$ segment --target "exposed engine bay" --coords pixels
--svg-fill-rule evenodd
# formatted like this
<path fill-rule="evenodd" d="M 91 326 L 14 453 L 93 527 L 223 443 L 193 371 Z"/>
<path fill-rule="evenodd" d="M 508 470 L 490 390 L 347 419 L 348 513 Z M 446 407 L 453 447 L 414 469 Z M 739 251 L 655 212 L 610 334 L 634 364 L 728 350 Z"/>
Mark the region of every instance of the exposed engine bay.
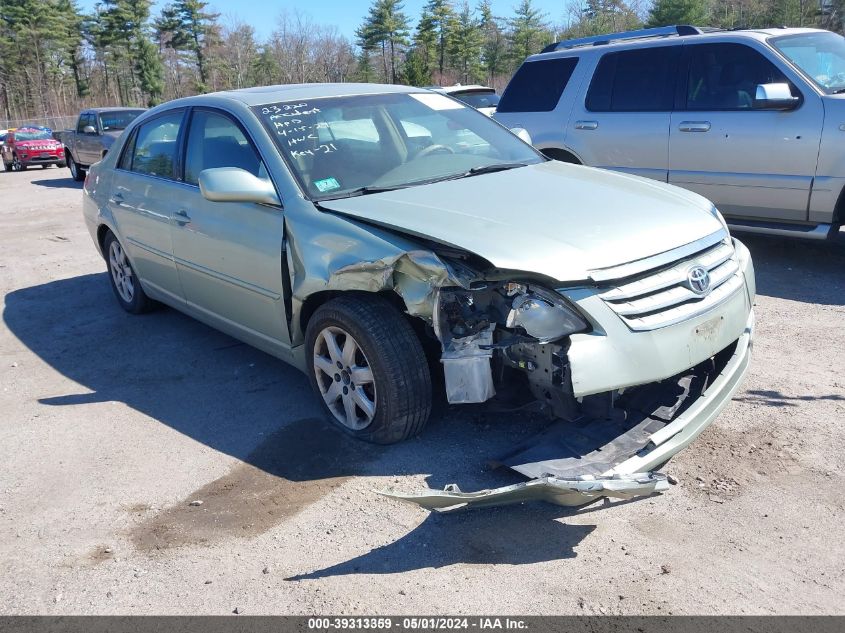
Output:
<path fill-rule="evenodd" d="M 562 296 L 531 284 L 514 282 L 483 282 L 468 289 L 448 288 L 439 290 L 435 314 L 434 330 L 443 347 L 442 361 L 444 366 L 447 398 L 450 403 L 481 403 L 494 396 L 498 388 L 514 382 L 514 372 L 524 375 L 531 393 L 540 407 L 552 417 L 573 420 L 580 416 L 580 406 L 573 396 L 567 358 L 568 334 L 589 330 L 589 325 Z"/>
<path fill-rule="evenodd" d="M 453 484 L 442 490 L 407 494 L 387 490 L 382 494 L 440 511 L 473 506 L 499 505 L 539 499 L 562 505 L 579 505 L 604 496 L 627 499 L 668 489 L 667 477 L 656 471 L 611 475 L 615 466 L 654 448 L 652 440 L 699 400 L 736 354 L 738 341 L 678 375 L 657 382 L 580 397 L 574 396 L 568 354 L 571 333 L 588 331 L 591 327 L 563 297 L 530 283 L 496 282 L 473 285 L 469 290 L 462 288 L 441 289 L 437 298 L 434 329 L 443 347 L 442 360 L 449 403 L 481 402 L 502 397 L 522 412 L 533 410 L 545 413 L 552 421 L 548 427 L 508 453 L 491 459 L 491 464 L 516 471 L 531 480 L 499 489 L 465 493 Z"/>

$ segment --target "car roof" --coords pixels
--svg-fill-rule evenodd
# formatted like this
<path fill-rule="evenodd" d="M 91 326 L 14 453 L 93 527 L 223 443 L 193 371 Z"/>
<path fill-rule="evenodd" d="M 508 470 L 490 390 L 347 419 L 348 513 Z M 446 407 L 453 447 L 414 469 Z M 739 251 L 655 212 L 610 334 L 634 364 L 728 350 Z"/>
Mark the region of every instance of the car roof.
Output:
<path fill-rule="evenodd" d="M 294 101 L 330 97 L 368 95 L 373 94 L 421 92 L 425 89 L 399 85 L 385 84 L 353 83 L 328 83 L 316 84 L 294 84 L 267 86 L 217 92 L 178 100 L 182 102 L 189 102 L 200 97 L 228 99 L 241 102 L 248 106 L 254 106 L 285 101 Z"/>
<path fill-rule="evenodd" d="M 125 107 L 114 106 L 110 107 L 103 107 L 91 108 L 84 110 L 79 114 L 95 113 L 96 114 L 105 112 L 120 111 L 137 111 L 142 112 L 146 110 L 145 108 L 135 107 Z"/>
<path fill-rule="evenodd" d="M 462 92 L 495 92 L 495 89 L 490 87 L 479 85 L 453 85 L 455 86 L 450 86 L 435 88 L 435 90 L 439 90 L 451 94 Z"/>
<path fill-rule="evenodd" d="M 830 32 L 822 29 L 806 28 L 787 28 L 780 27 L 761 29 L 709 29 L 696 33 L 656 36 L 647 36 L 626 39 L 622 38 L 605 41 L 590 45 L 577 45 L 539 53 L 528 57 L 525 61 L 532 61 L 572 55 L 581 52 L 600 50 L 623 50 L 644 46 L 665 44 L 716 41 L 735 41 L 745 39 L 754 39 L 760 41 L 765 41 L 771 37 L 789 35 Z M 624 37 L 624 33 L 607 35 L 609 39 L 618 34 Z M 559 43 L 565 45 L 566 41 Z"/>

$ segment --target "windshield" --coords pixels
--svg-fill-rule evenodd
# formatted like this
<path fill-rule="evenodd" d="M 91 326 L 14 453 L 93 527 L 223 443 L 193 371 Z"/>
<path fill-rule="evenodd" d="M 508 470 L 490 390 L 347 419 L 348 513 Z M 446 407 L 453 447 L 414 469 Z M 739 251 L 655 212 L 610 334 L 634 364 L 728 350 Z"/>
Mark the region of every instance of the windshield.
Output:
<path fill-rule="evenodd" d="M 49 140 L 53 139 L 51 132 L 48 130 L 43 130 L 28 128 L 23 129 L 19 129 L 14 132 L 15 137 L 15 141 Z"/>
<path fill-rule="evenodd" d="M 771 39 L 771 44 L 807 75 L 822 89 L 829 94 L 845 89 L 845 37 L 831 32 L 820 32 L 780 37 Z"/>
<path fill-rule="evenodd" d="M 498 104 L 500 97 L 493 91 L 486 92 L 484 91 L 474 91 L 476 92 L 452 93 L 451 96 L 475 108 L 495 108 Z"/>
<path fill-rule="evenodd" d="M 471 175 L 472 170 L 505 168 L 544 161 L 539 153 L 483 114 L 443 95 L 431 93 L 365 95 L 325 98 L 269 104 L 254 108 L 304 190 L 313 199 L 325 199 L 353 193 L 373 193 L 378 190 L 411 186 L 428 182 Z"/>
<path fill-rule="evenodd" d="M 110 131 L 123 130 L 136 118 L 144 111 L 135 109 L 134 111 L 124 111 L 104 112 L 99 115 L 102 128 L 103 131 Z"/>

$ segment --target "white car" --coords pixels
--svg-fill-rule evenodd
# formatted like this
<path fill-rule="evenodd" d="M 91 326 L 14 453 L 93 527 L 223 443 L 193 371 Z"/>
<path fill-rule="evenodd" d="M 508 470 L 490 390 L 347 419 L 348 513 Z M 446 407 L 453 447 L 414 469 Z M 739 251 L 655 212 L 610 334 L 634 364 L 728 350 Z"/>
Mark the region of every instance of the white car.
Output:
<path fill-rule="evenodd" d="M 499 101 L 499 96 L 493 88 L 479 85 L 466 85 L 456 84 L 456 85 L 445 87 L 432 87 L 431 90 L 445 94 L 455 98 L 489 116 L 492 116 L 495 111 Z"/>

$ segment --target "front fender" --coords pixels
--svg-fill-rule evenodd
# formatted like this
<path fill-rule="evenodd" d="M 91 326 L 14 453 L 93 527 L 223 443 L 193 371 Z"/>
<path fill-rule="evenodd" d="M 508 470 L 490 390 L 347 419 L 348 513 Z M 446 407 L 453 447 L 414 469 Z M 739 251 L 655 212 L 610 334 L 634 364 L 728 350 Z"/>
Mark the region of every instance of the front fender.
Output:
<path fill-rule="evenodd" d="M 291 290 L 291 308 L 290 329 L 292 345 L 300 345 L 304 339 L 304 324 L 301 319 L 302 309 L 307 299 L 316 293 L 328 291 L 360 291 L 369 292 L 394 291 L 402 298 L 408 313 L 430 321 L 433 312 L 437 289 L 444 285 L 465 285 L 466 281 L 459 278 L 452 268 L 432 251 L 409 239 L 391 232 L 330 213 L 317 211 L 317 214 L 288 212 L 285 221 L 285 243 Z"/>

